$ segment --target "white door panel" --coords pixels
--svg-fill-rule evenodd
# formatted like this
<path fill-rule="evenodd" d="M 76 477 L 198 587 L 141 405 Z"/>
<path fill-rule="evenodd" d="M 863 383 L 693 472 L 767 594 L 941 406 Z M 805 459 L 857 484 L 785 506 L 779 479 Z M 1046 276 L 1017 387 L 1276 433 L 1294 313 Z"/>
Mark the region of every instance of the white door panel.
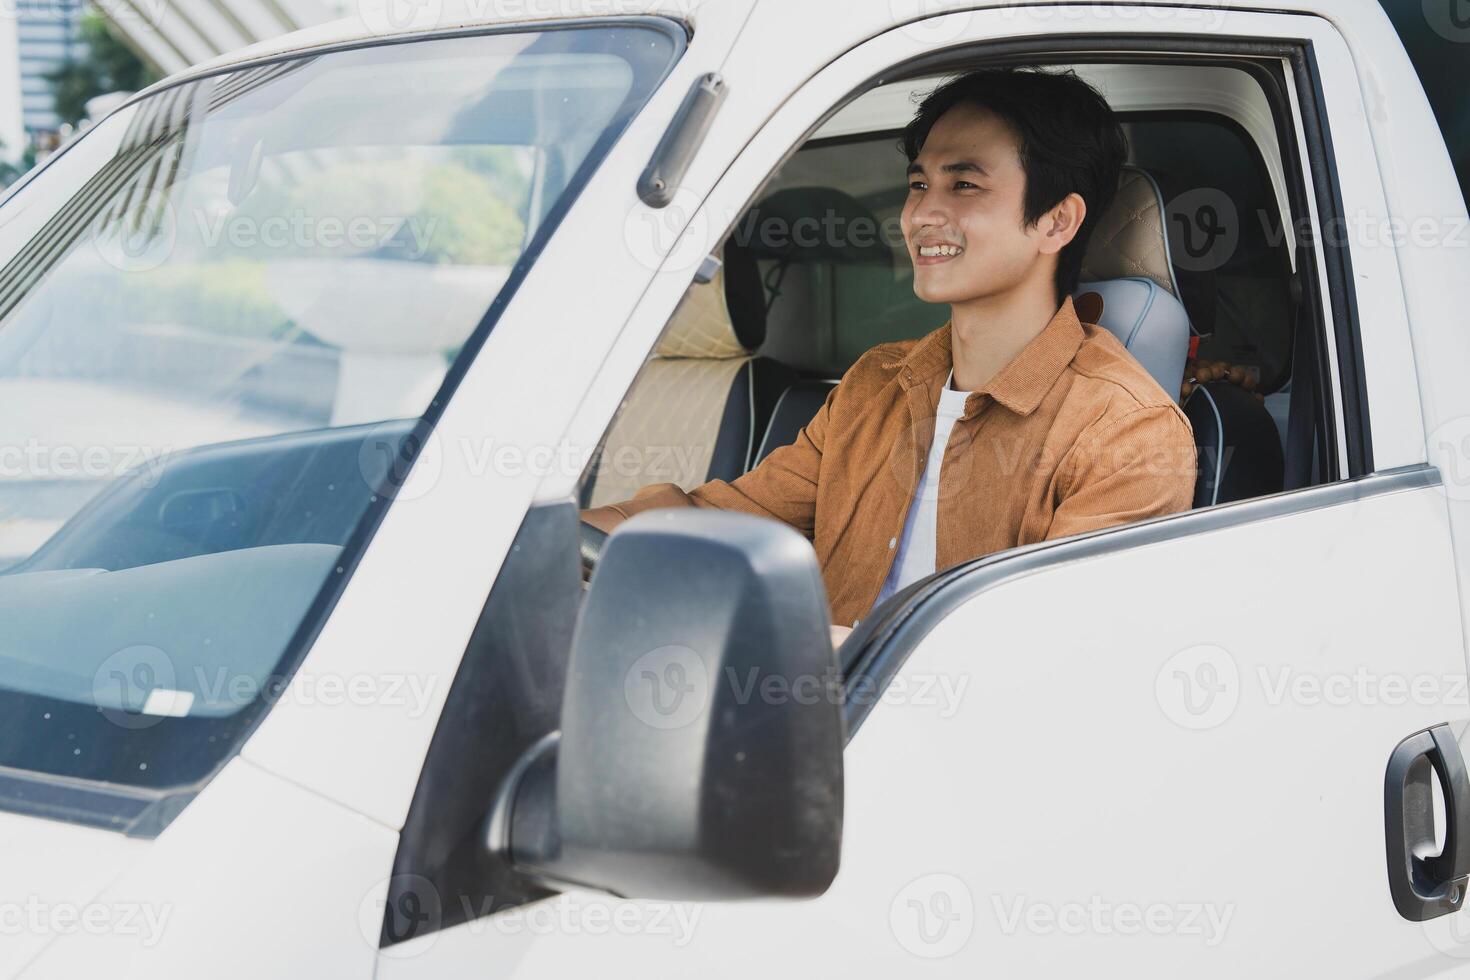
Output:
<path fill-rule="evenodd" d="M 1389 898 L 1383 830 L 1383 774 L 1393 747 L 1412 731 L 1467 715 L 1463 652 L 1441 491 L 1428 487 L 1205 533 L 1050 569 L 984 591 L 940 622 L 897 674 L 913 686 L 933 676 L 967 684 L 962 708 L 948 722 L 922 707 L 879 706 L 849 750 L 847 868 L 872 895 L 894 895 L 925 874 L 951 873 L 955 879 L 922 881 L 904 933 L 919 956 L 932 949 L 918 923 L 941 944 L 938 913 L 945 901 L 973 908 L 970 939 L 953 960 L 954 970 L 1028 967 L 1031 973 L 1123 963 L 1144 976 L 1167 976 L 1187 966 L 1194 976 L 1235 976 L 1270 961 L 1270 976 L 1312 972 L 1364 978 L 1418 961 L 1439 961 L 1443 927 L 1400 919 Z M 904 827 L 923 826 L 899 850 L 878 848 Z M 904 815 L 880 802 L 898 796 Z"/>
<path fill-rule="evenodd" d="M 895 678 L 913 689 L 939 678 L 965 694 L 951 719 L 924 705 L 879 704 L 848 750 L 848 826 L 842 875 L 830 898 L 880 927 L 891 911 L 896 925 L 887 938 L 895 967 L 972 935 L 944 964 L 956 976 L 997 969 L 1040 974 L 1126 964 L 1134 975 L 1238 976 L 1269 963 L 1268 975 L 1373 976 L 1415 963 L 1425 974 L 1461 964 L 1443 953 L 1450 924 L 1405 922 L 1389 900 L 1384 839 L 1384 771 L 1395 744 L 1418 728 L 1466 717 L 1465 671 L 1443 495 L 1426 487 L 1199 534 L 1042 570 L 983 591 L 942 620 L 914 651 Z M 940 929 L 944 905 L 969 912 Z M 903 908 L 873 908 L 902 894 Z"/>
<path fill-rule="evenodd" d="M 1425 976 L 1470 969 L 1470 947 L 1457 942 L 1465 913 L 1421 925 L 1399 917 L 1388 892 L 1383 806 L 1385 765 L 1397 742 L 1414 731 L 1470 714 L 1443 495 L 1420 475 L 1386 477 L 1192 514 L 1045 549 L 1010 555 L 982 571 L 994 583 L 944 615 L 905 660 L 848 747 L 843 868 L 829 893 L 809 902 L 682 905 L 657 920 L 644 904 L 580 895 L 552 899 L 567 910 L 543 912 L 540 928 L 498 916 L 477 923 L 483 944 L 448 935 L 421 941 L 454 947 L 488 976 L 656 976 L 747 977 L 765 972 L 849 977 L 1126 975 L 1147 977 L 1268 975 Z M 384 963 L 384 977 L 417 971 Z"/>

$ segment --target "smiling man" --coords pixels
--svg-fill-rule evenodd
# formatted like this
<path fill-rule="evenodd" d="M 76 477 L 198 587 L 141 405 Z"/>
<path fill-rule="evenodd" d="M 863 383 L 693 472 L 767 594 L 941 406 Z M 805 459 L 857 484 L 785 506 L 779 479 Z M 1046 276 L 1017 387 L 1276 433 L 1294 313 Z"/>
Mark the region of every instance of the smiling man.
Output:
<path fill-rule="evenodd" d="M 1111 110 L 1099 94 L 1072 74 L 1010 69 L 978 71 L 950 81 L 927 96 L 902 136 L 910 188 L 901 221 L 919 299 L 950 306 L 950 321 L 921 339 L 878 345 L 856 361 L 794 443 L 772 452 L 757 468 L 732 482 L 712 481 L 687 492 L 667 483 L 645 487 L 631 500 L 584 512 L 583 519 L 606 530 L 643 509 L 682 505 L 723 508 L 779 519 L 810 537 L 818 554 L 835 622 L 856 624 L 876 603 L 925 575 L 990 552 L 1188 509 L 1195 481 L 1193 438 L 1188 421 L 1172 399 L 1108 331 L 1079 319 L 1072 298 L 1092 228 L 1115 194 L 1127 142 Z"/>

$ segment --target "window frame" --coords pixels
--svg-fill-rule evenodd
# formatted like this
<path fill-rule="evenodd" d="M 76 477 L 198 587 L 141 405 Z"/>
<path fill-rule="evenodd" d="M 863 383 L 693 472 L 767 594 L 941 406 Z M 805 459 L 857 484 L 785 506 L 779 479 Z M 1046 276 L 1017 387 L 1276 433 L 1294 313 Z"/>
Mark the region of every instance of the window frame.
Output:
<path fill-rule="evenodd" d="M 1337 176 L 1320 78 L 1311 42 L 1242 38 L 1221 39 L 1191 34 L 1165 35 L 1116 33 L 1064 35 L 1052 38 L 1009 38 L 961 43 L 896 64 L 882 76 L 884 82 L 940 74 L 971 58 L 989 65 L 1109 63 L 1198 64 L 1203 60 L 1225 58 L 1257 79 L 1273 109 L 1287 195 L 1286 205 L 1294 226 L 1312 221 L 1308 198 L 1315 204 L 1315 230 L 1343 220 L 1344 204 Z M 1357 303 L 1351 259 L 1347 245 L 1298 240 L 1293 243 L 1294 271 L 1300 282 L 1304 313 L 1333 344 L 1318 351 L 1316 426 L 1323 443 L 1315 485 L 1373 473 L 1372 437 Z M 1291 66 L 1292 78 L 1287 78 L 1281 63 Z M 851 93 L 837 109 L 862 92 Z M 1318 260 L 1326 265 L 1325 283 Z"/>
<path fill-rule="evenodd" d="M 1322 175 L 1333 172 L 1319 81 L 1303 81 L 1307 73 L 1316 76 L 1315 61 L 1308 57 L 1313 42 L 1251 38 L 1214 38 L 1191 34 L 1078 33 L 1047 38 L 1002 38 L 961 41 L 893 64 L 867 77 L 819 114 L 773 164 L 712 237 L 714 247 L 732 233 L 747 210 L 761 200 L 785 164 L 808 145 L 831 118 L 878 84 L 944 74 L 970 62 L 1025 64 L 1134 63 L 1195 65 L 1225 58 L 1258 81 L 1270 106 L 1281 152 L 1288 211 L 1293 224 L 1320 229 L 1326 221 L 1340 221 L 1343 210 L 1341 189 Z M 1318 241 L 1313 234 L 1292 241 L 1293 274 L 1301 285 L 1302 312 L 1316 328 L 1314 427 L 1318 451 L 1307 486 L 1316 486 L 1373 472 L 1372 441 L 1355 290 L 1343 285 L 1354 282 L 1348 246 Z M 637 369 L 624 382 L 613 376 L 627 365 L 636 341 L 625 336 L 621 362 L 607 366 L 598 383 L 619 392 L 618 409 L 605 421 L 588 417 L 603 400 L 591 398 L 571 427 L 574 433 L 585 425 L 595 429 L 592 445 L 599 447 L 637 381 L 649 350 L 638 350 Z M 631 319 L 639 321 L 674 281 L 681 301 L 691 281 L 661 269 L 662 289 L 651 290 Z M 580 500 L 591 466 L 569 488 L 547 488 L 546 498 L 567 493 Z M 886 132 L 845 134 L 816 142 L 869 140 Z M 677 300 L 657 323 L 654 345 L 677 309 Z M 690 226 L 711 228 L 705 204 Z M 1307 127 L 1304 120 L 1320 115 L 1316 127 Z M 1282 63 L 1290 64 L 1294 79 L 1287 79 Z"/>
<path fill-rule="evenodd" d="M 1326 506 L 1344 500 L 1440 481 L 1437 472 L 1415 464 L 1376 474 L 1353 263 L 1348 243 L 1325 239 L 1320 230 L 1342 220 L 1344 205 L 1313 38 L 1291 35 L 1308 19 L 1301 15 L 1242 13 L 1240 17 L 1280 26 L 1280 32 L 1212 36 L 1195 33 L 1081 32 L 1035 37 L 966 38 L 872 71 L 814 118 L 754 182 L 753 189 L 718 228 L 708 215 L 721 188 L 717 183 L 691 221 L 685 237 L 704 235 L 709 249 L 725 239 L 751 205 L 761 199 L 775 174 L 840 110 L 878 83 L 953 70 L 968 62 L 1033 64 L 1040 58 L 1074 64 L 1082 61 L 1180 63 L 1228 59 L 1257 78 L 1271 107 L 1282 157 L 1289 215 L 1312 233 L 1293 238 L 1292 249 L 1304 312 L 1317 339 L 1314 353 L 1317 472 L 1302 486 L 1262 498 L 1194 510 L 986 556 L 922 579 L 869 615 L 838 652 L 848 668 L 849 695 L 866 682 L 875 682 L 875 696 L 935 622 L 967 596 L 1015 573 L 1093 553 Z M 598 380 L 599 389 L 630 391 L 637 371 L 628 371 L 643 333 L 655 341 L 692 278 L 665 267 L 629 322 L 641 326 L 624 334 L 619 364 L 609 364 Z M 588 404 L 572 424 L 573 443 L 590 428 L 600 436 L 611 422 L 592 418 L 597 408 Z M 758 157 L 759 133 L 727 166 L 723 180 L 740 181 L 742 164 Z M 865 705 L 849 709 L 849 738 L 866 714 Z M 788 106 L 816 84 L 812 78 L 787 99 Z M 638 349 L 638 366 L 648 350 Z"/>
<path fill-rule="evenodd" d="M 1226 59 L 1258 80 L 1271 107 L 1284 170 L 1288 210 L 1294 225 L 1312 229 L 1307 236 L 1293 236 L 1292 253 L 1306 314 L 1317 328 L 1315 429 L 1320 443 L 1310 479 L 1288 491 L 1371 474 L 1375 467 L 1355 282 L 1348 244 L 1321 240 L 1320 229 L 1342 222 L 1343 196 L 1335 172 L 1320 78 L 1311 37 L 1292 39 L 1293 29 L 1309 18 L 1300 14 L 1241 13 L 1236 16 L 1281 23 L 1280 32 L 1213 36 L 1187 32 L 1071 32 L 1048 36 L 965 38 L 863 73 L 863 79 L 821 110 L 763 171 L 739 206 L 711 217 L 711 203 L 726 182 L 734 182 L 778 114 L 767 119 L 753 140 L 736 153 L 693 216 L 672 253 L 694 254 L 694 242 L 703 237 L 706 255 L 731 233 L 747 210 L 764 196 L 777 173 L 841 110 L 876 85 L 953 71 L 967 62 L 1030 64 L 1100 62 L 1104 63 L 1199 64 Z M 666 263 L 632 315 L 615 354 L 597 378 L 596 394 L 584 404 L 568 430 L 568 442 L 595 448 L 613 424 L 644 363 L 692 281 L 698 263 L 682 262 L 677 270 Z M 542 488 L 541 499 L 579 495 L 586 473 L 570 479 L 548 481 Z M 904 29 L 894 26 L 843 57 L 858 59 L 864 48 Z M 833 64 L 798 88 L 785 105 L 812 89 Z M 613 414 L 605 417 L 606 393 L 616 391 Z M 960 12 L 943 16 L 976 16 L 980 12 Z"/>
<path fill-rule="evenodd" d="M 967 54 L 984 52 L 1015 63 L 1035 63 L 1035 55 L 1092 54 L 1101 42 L 1119 47 L 1095 58 L 1115 63 L 1120 56 L 1156 52 L 1148 61 L 1193 61 L 1200 55 L 1232 57 L 1256 74 L 1271 104 L 1281 150 L 1289 213 L 1294 223 L 1309 219 L 1308 198 L 1315 206 L 1312 241 L 1296 239 L 1292 247 L 1302 302 L 1320 343 L 1315 346 L 1317 464 L 1321 473 L 1307 485 L 1264 497 L 1188 511 L 988 555 L 920 579 L 873 610 L 837 651 L 845 683 L 847 737 L 850 742 L 904 661 L 936 624 L 963 602 L 1010 579 L 1061 563 L 1228 527 L 1330 507 L 1371 496 L 1442 484 L 1438 470 L 1423 463 L 1375 473 L 1357 300 L 1349 245 L 1322 240 L 1321 229 L 1342 222 L 1345 209 L 1324 101 L 1321 73 L 1311 40 L 1223 39 L 1186 34 L 1161 36 L 1119 34 L 973 42 L 954 46 Z M 916 57 L 885 78 L 935 73 L 935 67 L 957 57 L 953 48 Z"/>

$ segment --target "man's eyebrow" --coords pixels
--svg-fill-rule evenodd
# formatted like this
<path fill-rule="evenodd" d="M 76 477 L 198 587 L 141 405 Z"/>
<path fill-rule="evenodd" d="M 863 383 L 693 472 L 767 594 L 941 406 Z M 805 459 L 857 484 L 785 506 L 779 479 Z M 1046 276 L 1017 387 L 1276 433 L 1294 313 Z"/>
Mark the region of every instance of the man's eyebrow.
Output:
<path fill-rule="evenodd" d="M 967 160 L 961 160 L 942 165 L 939 169 L 945 173 L 977 173 L 983 176 L 989 176 L 988 171 L 975 161 Z M 924 167 L 915 161 L 910 163 L 907 169 L 907 175 L 924 174 Z"/>

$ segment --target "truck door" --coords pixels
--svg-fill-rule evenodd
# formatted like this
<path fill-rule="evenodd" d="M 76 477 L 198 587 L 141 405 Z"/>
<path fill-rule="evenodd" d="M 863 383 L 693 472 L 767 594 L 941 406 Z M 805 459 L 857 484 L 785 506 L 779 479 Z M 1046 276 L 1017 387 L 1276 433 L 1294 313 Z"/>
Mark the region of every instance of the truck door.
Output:
<path fill-rule="evenodd" d="M 1374 136 L 1351 52 L 1337 29 L 1321 18 L 1197 8 L 1172 19 L 1149 7 L 1009 7 L 917 20 L 865 39 L 824 34 L 820 10 L 759 7 L 724 70 L 731 90 L 723 126 L 751 126 L 751 137 L 701 203 L 568 431 L 573 444 L 594 444 L 696 268 L 784 157 L 858 89 L 911 72 L 957 70 L 989 59 L 1234 58 L 1265 64 L 1285 108 L 1276 132 L 1290 190 L 1282 206 L 1307 234 L 1294 251 L 1294 273 L 1307 292 L 1317 389 L 1297 400 L 1307 435 L 1287 447 L 1307 474 L 1284 492 L 1003 554 L 936 574 L 879 608 L 843 648 L 850 731 L 842 872 L 826 895 L 806 903 L 664 904 L 573 892 L 496 914 L 395 946 L 380 963 L 380 977 L 426 976 L 448 962 L 520 975 L 751 975 L 760 971 L 859 976 L 1064 975 L 1126 969 L 1143 976 L 1317 973 L 1420 975 L 1456 970 L 1470 955 L 1461 941 L 1467 782 L 1457 742 L 1469 717 L 1463 623 L 1441 473 L 1428 463 L 1401 279 L 1392 249 L 1344 235 L 1343 215 L 1388 218 Z M 570 495 L 577 482 L 564 474 L 541 485 L 542 498 Z M 849 45 L 827 63 L 820 44 Z"/>
<path fill-rule="evenodd" d="M 1411 469 L 1200 512 L 1006 558 L 956 575 L 913 603 L 849 679 L 850 689 L 889 689 L 850 742 L 847 768 L 851 821 L 839 886 L 887 896 L 894 969 L 916 957 L 972 972 L 978 967 L 1051 975 L 1115 965 L 1151 977 L 1190 971 L 1226 977 L 1266 962 L 1273 976 L 1327 969 L 1342 975 L 1374 976 L 1414 964 L 1428 971 L 1454 967 L 1465 950 L 1452 932 L 1462 912 L 1424 922 L 1404 918 L 1393 899 L 1410 870 L 1389 857 L 1415 830 L 1387 831 L 1406 806 L 1403 786 L 1385 787 L 1390 758 L 1409 735 L 1449 722 L 1451 770 L 1466 715 L 1463 648 L 1444 500 L 1435 470 Z"/>

